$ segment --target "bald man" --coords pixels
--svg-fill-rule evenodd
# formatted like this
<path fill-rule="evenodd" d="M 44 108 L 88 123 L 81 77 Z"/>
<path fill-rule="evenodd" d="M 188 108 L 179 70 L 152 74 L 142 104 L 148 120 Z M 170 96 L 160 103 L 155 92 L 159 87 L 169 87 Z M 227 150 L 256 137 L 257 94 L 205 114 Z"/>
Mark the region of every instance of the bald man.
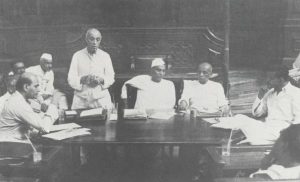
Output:
<path fill-rule="evenodd" d="M 137 88 L 137 96 L 135 105 L 134 109 L 174 109 L 175 103 L 176 102 L 175 89 L 173 82 L 163 79 L 165 72 L 166 67 L 165 63 L 162 59 L 158 58 L 152 61 L 151 68 L 151 75 L 141 75 L 134 77 L 126 82 L 122 88 L 122 96 L 121 94 L 122 99 L 127 99 L 127 90 L 126 85 L 130 85 L 133 87 Z"/>
<path fill-rule="evenodd" d="M 221 84 L 213 81 L 209 80 L 212 74 L 212 67 L 209 63 L 203 62 L 198 67 L 198 80 L 196 81 L 184 80 L 184 87 L 182 95 L 179 101 L 179 110 L 195 109 L 199 112 L 206 113 L 210 113 L 221 112 L 227 114 L 229 110 L 228 107 L 228 103 L 226 99 L 224 94 L 224 90 Z"/>
<path fill-rule="evenodd" d="M 58 116 L 58 111 L 54 105 L 49 105 L 47 112 L 36 113 L 31 107 L 28 100 L 37 98 L 40 91 L 39 82 L 37 76 L 31 73 L 25 73 L 21 75 L 16 84 L 16 92 L 11 95 L 11 96 L 4 105 L 4 107 L 0 116 L 0 141 L 21 142 L 29 142 L 26 136 L 27 136 L 31 129 L 36 129 L 42 132 L 49 132 L 51 125 L 57 120 Z"/>
<path fill-rule="evenodd" d="M 99 48 L 100 43 L 102 38 L 101 34 L 96 28 L 90 28 L 86 33 L 85 41 L 86 40 L 87 47 L 83 49 L 78 51 L 73 55 L 68 75 L 68 82 L 74 90 L 74 94 L 72 106 L 72 109 L 80 109 L 102 107 L 111 108 L 111 97 L 107 89 L 114 83 L 114 75 L 115 75 L 110 56 L 109 54 Z"/>

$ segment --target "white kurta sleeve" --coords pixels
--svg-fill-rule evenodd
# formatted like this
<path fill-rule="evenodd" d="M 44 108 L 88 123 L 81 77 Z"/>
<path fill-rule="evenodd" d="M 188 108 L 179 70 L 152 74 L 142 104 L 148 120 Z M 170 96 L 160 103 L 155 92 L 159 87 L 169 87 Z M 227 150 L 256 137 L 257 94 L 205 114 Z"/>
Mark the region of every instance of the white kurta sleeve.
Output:
<path fill-rule="evenodd" d="M 146 75 L 138 75 L 140 76 L 136 76 L 125 82 L 122 87 L 121 92 L 121 97 L 122 99 L 126 99 L 127 97 L 127 85 L 131 85 L 131 86 L 136 88 L 138 89 L 142 89 L 140 88 L 144 86 L 141 86 L 145 83 L 145 79 L 144 76 Z"/>
<path fill-rule="evenodd" d="M 78 57 L 76 53 L 75 53 L 72 58 L 68 75 L 68 82 L 71 87 L 76 90 L 80 91 L 82 89 L 82 85 L 80 83 L 80 77 L 78 73 Z"/>
<path fill-rule="evenodd" d="M 19 117 L 20 121 L 21 121 L 27 124 L 40 131 L 47 132 L 49 132 L 52 125 L 56 120 L 58 117 L 58 112 L 56 108 L 51 105 L 50 105 L 48 109 L 47 114 L 41 114 L 35 113 L 29 105 L 27 106 L 29 107 L 16 107 L 15 109 L 17 117 Z"/>
<path fill-rule="evenodd" d="M 103 89 L 107 89 L 108 88 L 114 83 L 115 79 L 114 80 L 115 74 L 112 63 L 111 59 L 109 55 L 107 55 L 105 69 L 105 74 L 103 80 L 104 78 L 104 85 L 102 87 Z"/>
<path fill-rule="evenodd" d="M 228 100 L 227 102 L 224 92 L 224 89 L 222 85 L 220 84 L 218 84 L 217 87 L 217 98 L 218 106 L 220 107 L 224 106 L 228 104 Z"/>
<path fill-rule="evenodd" d="M 191 89 L 192 85 L 191 86 L 192 82 L 193 81 L 185 80 L 183 82 L 183 91 L 181 97 L 178 102 L 179 105 L 182 100 L 187 102 L 189 105 L 189 100 L 191 96 L 192 88 Z"/>
<path fill-rule="evenodd" d="M 175 87 L 173 82 L 171 82 L 170 85 L 169 93 L 166 94 L 166 95 L 168 98 L 168 104 L 169 106 L 173 106 L 174 107 L 176 103 L 176 94 Z"/>
<path fill-rule="evenodd" d="M 45 94 L 53 95 L 54 89 L 54 85 L 53 87 L 54 83 L 54 74 L 52 70 L 50 73 L 50 75 L 49 80 L 46 86 Z"/>
<path fill-rule="evenodd" d="M 265 114 L 267 114 L 267 101 L 266 103 L 267 99 L 265 97 L 262 99 L 260 99 L 257 97 L 254 102 L 252 106 L 252 115 L 256 117 L 260 117 L 264 115 Z"/>
<path fill-rule="evenodd" d="M 292 111 L 294 116 L 293 121 L 292 125 L 293 124 L 299 124 L 300 122 L 300 94 L 297 94 L 299 95 L 295 95 L 297 96 L 293 98 L 292 105 Z"/>

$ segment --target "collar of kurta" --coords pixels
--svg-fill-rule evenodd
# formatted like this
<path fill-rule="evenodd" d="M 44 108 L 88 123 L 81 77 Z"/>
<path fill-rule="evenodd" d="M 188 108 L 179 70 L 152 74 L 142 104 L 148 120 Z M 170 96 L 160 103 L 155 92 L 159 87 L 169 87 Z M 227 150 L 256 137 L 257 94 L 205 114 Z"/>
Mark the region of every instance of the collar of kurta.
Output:
<path fill-rule="evenodd" d="M 86 46 L 85 51 L 87 55 L 92 57 L 98 54 L 99 52 L 99 47 L 94 54 L 90 54 L 87 49 L 87 48 Z"/>

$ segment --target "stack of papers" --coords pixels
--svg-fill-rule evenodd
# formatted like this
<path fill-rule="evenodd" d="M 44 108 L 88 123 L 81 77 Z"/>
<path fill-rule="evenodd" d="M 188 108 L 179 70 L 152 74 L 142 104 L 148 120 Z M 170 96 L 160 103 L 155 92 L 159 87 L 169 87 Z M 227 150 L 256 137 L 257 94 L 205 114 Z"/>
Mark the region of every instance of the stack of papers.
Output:
<path fill-rule="evenodd" d="M 90 133 L 90 129 L 86 128 L 79 128 L 77 129 L 62 130 L 60 131 L 48 134 L 43 135 L 43 137 L 48 138 L 55 140 L 61 140 L 77 136 L 88 135 L 92 134 Z"/>
<path fill-rule="evenodd" d="M 75 123 L 69 123 L 65 124 L 54 125 L 50 128 L 50 132 L 53 132 L 48 134 L 43 135 L 43 137 L 48 138 L 55 140 L 62 140 L 64 139 L 73 137 L 78 136 L 87 135 L 92 134 L 88 131 L 91 130 L 86 128 L 81 128 L 81 126 Z"/>
<path fill-rule="evenodd" d="M 147 119 L 147 115 L 145 110 L 133 109 L 124 109 L 124 119 Z"/>
<path fill-rule="evenodd" d="M 52 125 L 51 129 L 50 127 L 50 132 L 58 131 L 63 130 L 68 130 L 76 128 L 80 128 L 81 126 L 75 123 L 68 123 L 66 124 Z"/>
<path fill-rule="evenodd" d="M 175 112 L 173 111 L 169 112 L 165 112 L 161 111 L 162 112 L 155 112 L 149 115 L 148 117 L 154 119 L 162 119 L 167 120 L 174 116 L 175 114 Z"/>
<path fill-rule="evenodd" d="M 101 108 L 97 108 L 93 109 L 85 110 L 80 113 L 80 117 L 83 117 L 96 116 L 102 115 L 103 109 Z"/>

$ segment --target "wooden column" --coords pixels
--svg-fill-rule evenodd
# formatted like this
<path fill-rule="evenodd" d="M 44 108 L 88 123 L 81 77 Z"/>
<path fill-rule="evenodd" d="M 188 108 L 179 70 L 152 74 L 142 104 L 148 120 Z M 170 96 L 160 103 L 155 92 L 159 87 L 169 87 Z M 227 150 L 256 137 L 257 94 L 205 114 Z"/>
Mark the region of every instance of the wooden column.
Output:
<path fill-rule="evenodd" d="M 230 57 L 230 48 L 229 44 L 230 34 L 230 0 L 224 0 L 225 4 L 225 26 L 224 24 L 225 32 L 225 42 L 224 55 L 224 59 L 226 78 L 227 85 L 226 95 L 228 98 L 229 92 L 229 71 L 230 65 L 229 61 Z"/>

